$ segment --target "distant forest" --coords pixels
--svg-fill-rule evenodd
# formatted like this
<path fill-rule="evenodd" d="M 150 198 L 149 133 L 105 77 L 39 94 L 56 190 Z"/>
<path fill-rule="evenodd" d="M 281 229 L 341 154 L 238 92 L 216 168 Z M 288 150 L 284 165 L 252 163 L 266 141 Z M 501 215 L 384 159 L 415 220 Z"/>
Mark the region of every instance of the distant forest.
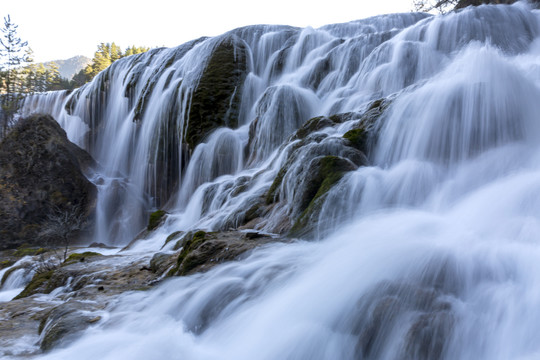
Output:
<path fill-rule="evenodd" d="M 99 44 L 93 58 L 89 64 L 70 79 L 61 76 L 58 65 L 54 62 L 42 63 L 34 63 L 32 50 L 27 42 L 20 38 L 18 34 L 18 28 L 9 15 L 3 18 L 3 24 L 0 28 L 0 139 L 6 133 L 12 122 L 23 97 L 30 93 L 58 90 L 71 90 L 79 87 L 92 80 L 94 76 L 120 58 L 148 51 L 148 47 L 129 46 L 124 52 L 115 42 Z"/>

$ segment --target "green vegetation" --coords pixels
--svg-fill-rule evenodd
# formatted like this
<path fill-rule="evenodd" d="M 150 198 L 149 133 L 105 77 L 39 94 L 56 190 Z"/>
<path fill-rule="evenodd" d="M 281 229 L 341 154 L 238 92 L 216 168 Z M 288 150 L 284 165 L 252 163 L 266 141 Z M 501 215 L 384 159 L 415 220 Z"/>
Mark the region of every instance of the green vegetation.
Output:
<path fill-rule="evenodd" d="M 121 58 L 137 54 L 143 53 L 149 50 L 151 48 L 132 46 L 127 48 L 125 52 L 122 51 L 121 47 L 112 42 L 113 43 L 100 43 L 98 46 L 91 63 L 84 69 L 75 75 L 72 81 L 74 87 L 81 86 L 90 81 L 99 73 Z"/>
<path fill-rule="evenodd" d="M 44 253 L 48 251 L 48 249 L 40 248 L 31 248 L 23 246 L 20 246 L 13 254 L 13 256 L 17 257 L 32 256 L 39 255 Z"/>
<path fill-rule="evenodd" d="M 149 221 L 147 228 L 147 230 L 154 230 L 161 222 L 163 218 L 167 213 L 163 210 L 158 210 L 150 214 Z"/>
<path fill-rule="evenodd" d="M 20 91 L 24 88 L 23 82 L 19 75 L 19 67 L 23 64 L 30 61 L 28 53 L 29 52 L 28 43 L 20 38 L 17 33 L 18 26 L 13 23 L 9 15 L 4 18 L 4 25 L 0 30 L 1 34 L 0 39 L 0 106 L 1 110 L 0 119 L 0 138 L 4 137 L 14 120 L 14 116 L 17 111 L 19 103 L 23 96 Z"/>
<path fill-rule="evenodd" d="M 14 261 L 12 260 L 2 260 L 4 261 L 0 261 L 0 270 L 1 270 L 10 266 L 14 264 Z"/>
<path fill-rule="evenodd" d="M 68 265 L 77 262 L 81 262 L 85 261 L 86 258 L 90 257 L 101 256 L 101 254 L 94 252 L 85 252 L 81 253 L 74 253 L 70 254 L 64 262 L 64 265 Z"/>
<path fill-rule="evenodd" d="M 316 216 L 320 210 L 324 198 L 328 192 L 344 175 L 348 171 L 354 170 L 354 166 L 347 160 L 343 158 L 334 156 L 326 156 L 320 159 L 318 170 L 312 180 L 309 193 L 306 198 L 309 202 L 291 229 L 290 235 L 295 236 L 304 234 L 309 228 L 310 219 Z"/>
<path fill-rule="evenodd" d="M 165 244 L 169 243 L 171 241 L 178 239 L 183 233 L 183 231 L 178 231 L 174 232 L 168 236 L 165 242 Z"/>
<path fill-rule="evenodd" d="M 237 41 L 233 36 L 224 40 L 215 47 L 207 63 L 197 86 L 192 95 L 189 117 L 189 125 L 186 130 L 185 137 L 185 142 L 193 149 L 213 130 L 218 127 L 225 126 L 232 128 L 236 128 L 238 124 L 239 105 L 241 92 L 240 88 L 244 81 L 247 74 L 247 68 L 248 50 L 242 42 Z"/>
<path fill-rule="evenodd" d="M 0 287 L 2 287 L 3 286 L 5 282 L 8 278 L 14 271 L 19 269 L 21 267 L 14 267 L 12 268 L 7 270 L 2 277 L 0 281 Z"/>
<path fill-rule="evenodd" d="M 44 287 L 46 289 L 43 289 L 44 293 L 49 293 L 56 287 L 51 287 L 47 285 L 51 280 L 53 276 L 54 270 L 50 270 L 45 272 L 40 273 L 36 273 L 30 282 L 21 293 L 17 295 L 14 299 L 20 299 L 29 296 L 38 292 L 40 288 Z"/>
<path fill-rule="evenodd" d="M 196 261 L 190 261 L 189 256 L 193 251 L 201 246 L 207 239 L 207 233 L 201 230 L 194 233 L 192 237 L 186 240 L 182 250 L 178 256 L 176 266 L 170 271 L 168 275 L 171 276 L 176 274 L 180 271 L 179 275 L 183 275 L 190 271 L 198 265 L 201 265 Z"/>
<path fill-rule="evenodd" d="M 352 146 L 361 151 L 365 152 L 365 146 L 367 138 L 367 136 L 366 132 L 364 128 L 356 128 L 358 129 L 353 129 L 347 132 L 343 135 L 343 138 L 347 139 L 350 143 Z"/>

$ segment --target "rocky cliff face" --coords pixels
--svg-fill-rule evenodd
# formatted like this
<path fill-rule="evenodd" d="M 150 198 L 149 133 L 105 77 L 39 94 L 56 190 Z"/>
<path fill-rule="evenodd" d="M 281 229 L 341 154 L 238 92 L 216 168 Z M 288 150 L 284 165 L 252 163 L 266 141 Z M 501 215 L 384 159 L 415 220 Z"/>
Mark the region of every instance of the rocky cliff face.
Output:
<path fill-rule="evenodd" d="M 35 115 L 21 120 L 0 143 L 0 249 L 14 248 L 24 243 L 38 246 L 43 239 L 40 235 L 50 224 L 51 218 L 63 214 L 74 214 L 88 226 L 92 215 L 96 194 L 96 188 L 83 173 L 94 165 L 94 161 L 88 153 L 69 141 L 65 132 L 50 115 Z M 61 240 L 53 236 L 50 240 L 52 244 Z"/>

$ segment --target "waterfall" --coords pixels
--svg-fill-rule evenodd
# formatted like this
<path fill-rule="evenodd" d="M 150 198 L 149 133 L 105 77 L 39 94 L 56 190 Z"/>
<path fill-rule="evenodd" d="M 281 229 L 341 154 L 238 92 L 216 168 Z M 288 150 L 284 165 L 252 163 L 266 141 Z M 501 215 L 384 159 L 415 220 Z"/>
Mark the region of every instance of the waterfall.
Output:
<path fill-rule="evenodd" d="M 100 237 L 121 242 L 143 226 L 146 211 L 167 205 L 170 216 L 166 226 L 177 231 L 198 228 L 217 230 L 238 226 L 249 208 L 267 194 L 283 168 L 282 180 L 273 190 L 280 201 L 270 208 L 259 229 L 273 232 L 282 218 L 298 216 L 310 166 L 322 156 L 346 156 L 343 136 L 365 119 L 360 114 L 381 111 L 372 127 L 377 134 L 366 156 L 350 155 L 349 167 L 323 198 L 314 236 L 290 244 L 265 245 L 240 261 L 223 264 L 203 274 L 169 279 L 150 291 L 125 294 L 108 309 L 108 317 L 66 347 L 39 357 L 43 359 L 71 358 L 306 359 L 534 359 L 539 357 L 540 289 L 540 167 L 540 13 L 522 2 L 512 5 L 485 5 L 444 15 L 398 14 L 327 26 L 318 29 L 265 26 L 241 28 L 215 38 L 202 38 L 174 49 L 158 49 L 119 61 L 89 84 L 65 97 L 61 105 L 51 105 L 71 139 L 81 135 L 67 125 L 69 119 L 87 130 L 83 143 L 102 165 Z M 198 125 L 191 116 L 207 67 L 220 44 L 225 44 L 246 67 L 233 70 L 242 86 L 235 86 L 224 114 L 225 121 L 203 135 L 190 133 Z M 329 123 L 303 139 L 296 131 L 316 116 Z"/>

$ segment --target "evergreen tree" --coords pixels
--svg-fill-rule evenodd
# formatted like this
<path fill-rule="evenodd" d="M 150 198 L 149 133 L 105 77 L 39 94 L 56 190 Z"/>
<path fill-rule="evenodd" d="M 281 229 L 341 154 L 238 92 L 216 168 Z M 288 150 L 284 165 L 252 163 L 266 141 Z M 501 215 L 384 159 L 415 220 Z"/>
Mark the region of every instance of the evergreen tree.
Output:
<path fill-rule="evenodd" d="M 46 91 L 57 90 L 62 90 L 61 83 L 61 76 L 59 72 L 59 68 L 57 64 L 54 62 L 50 62 L 46 68 Z"/>
<path fill-rule="evenodd" d="M 85 73 L 91 78 L 95 77 L 98 73 L 105 69 L 112 64 L 111 48 L 111 44 L 100 43 L 98 46 L 98 50 L 95 52 L 94 57 L 91 64 L 85 69 Z"/>
<path fill-rule="evenodd" d="M 77 88 L 82 86 L 88 82 L 92 79 L 85 71 L 85 69 L 81 69 L 77 74 L 75 74 L 70 83 L 70 88 Z"/>
<path fill-rule="evenodd" d="M 149 48 L 147 47 L 137 47 L 133 45 L 133 46 L 127 48 L 124 54 L 124 58 L 125 57 L 141 53 L 143 53 L 149 50 Z"/>
<path fill-rule="evenodd" d="M 90 81 L 100 72 L 104 70 L 113 63 L 121 58 L 128 56 L 145 52 L 151 48 L 145 47 L 140 47 L 132 46 L 127 48 L 125 53 L 123 53 L 121 47 L 117 45 L 114 43 L 100 43 L 96 52 L 95 53 L 91 63 L 82 71 L 75 75 L 71 85 L 74 87 L 80 87 L 85 83 Z"/>
<path fill-rule="evenodd" d="M 8 128 L 12 122 L 22 96 L 21 91 L 23 84 L 18 67 L 29 60 L 28 55 L 27 42 L 21 40 L 17 33 L 18 26 L 11 22 L 9 14 L 4 20 L 4 26 L 0 29 L 1 33 L 0 40 L 0 56 L 3 72 L 0 104 L 2 112 L 0 120 L 0 137 L 6 134 Z"/>
<path fill-rule="evenodd" d="M 123 57 L 122 51 L 120 47 L 118 46 L 113 42 L 114 43 L 110 44 L 110 57 L 111 63 L 112 63 L 119 59 Z"/>

